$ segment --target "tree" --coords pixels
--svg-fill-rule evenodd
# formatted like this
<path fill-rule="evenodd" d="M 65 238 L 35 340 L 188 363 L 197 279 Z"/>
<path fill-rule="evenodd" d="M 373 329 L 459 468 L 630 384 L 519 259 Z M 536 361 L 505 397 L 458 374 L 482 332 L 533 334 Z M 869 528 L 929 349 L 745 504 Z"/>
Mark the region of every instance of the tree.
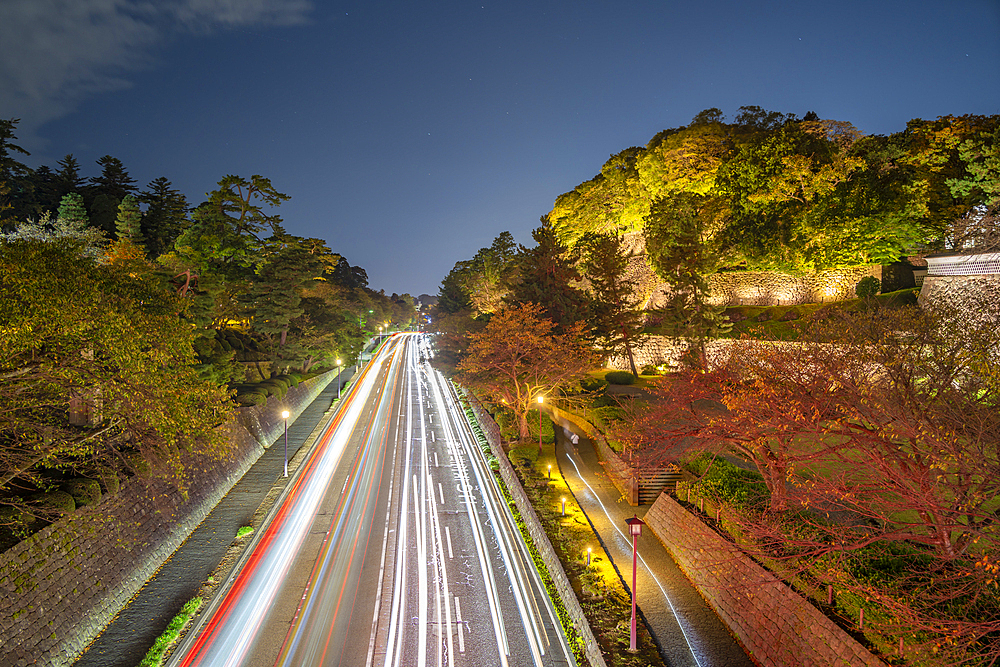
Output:
<path fill-rule="evenodd" d="M 544 317 L 544 310 L 536 304 L 523 304 L 508 307 L 494 314 L 481 332 L 469 334 L 470 343 L 467 356 L 458 364 L 460 381 L 489 396 L 495 402 L 501 402 L 514 411 L 518 419 L 520 437 L 524 439 L 531 436 L 526 416 L 539 395 L 553 396 L 579 382 L 596 363 L 595 355 L 582 340 L 583 331 L 580 324 L 570 325 L 563 334 L 555 333 L 555 324 Z"/>
<path fill-rule="evenodd" d="M 710 197 L 688 193 L 679 193 L 657 199 L 646 219 L 647 252 L 650 264 L 656 272 L 671 288 L 670 299 L 666 309 L 672 322 L 674 335 L 692 341 L 698 366 L 705 369 L 705 338 L 726 330 L 729 325 L 722 314 L 722 308 L 710 305 L 707 278 L 718 269 L 722 258 L 714 242 L 714 235 L 720 224 L 717 200 Z"/>
<path fill-rule="evenodd" d="M 540 227 L 531 232 L 538 245 L 530 249 L 522 246 L 518 264 L 519 280 L 513 285 L 507 300 L 508 304 L 535 304 L 542 308 L 543 316 L 554 323 L 556 332 L 562 333 L 570 330 L 575 324 L 585 322 L 589 313 L 589 300 L 586 294 L 579 286 L 581 277 L 576 267 L 579 255 L 559 241 L 547 218 L 543 215 Z"/>
<path fill-rule="evenodd" d="M 66 194 L 73 193 L 82 193 L 85 188 L 85 180 L 80 176 L 79 172 L 80 166 L 73 154 L 68 154 L 56 164 L 61 168 L 55 173 L 54 182 L 54 201 L 60 201 Z"/>
<path fill-rule="evenodd" d="M 621 237 L 613 235 L 600 235 L 588 234 L 582 238 L 578 245 L 582 248 L 584 274 L 589 281 L 593 298 L 594 330 L 599 347 L 607 354 L 624 351 L 634 375 L 639 376 L 632 353 L 633 344 L 643 329 L 643 314 L 639 308 L 641 298 L 638 294 L 635 281 L 629 278 L 628 267 L 635 255 L 626 251 Z"/>
<path fill-rule="evenodd" d="M 472 302 L 466 286 L 466 275 L 468 271 L 468 262 L 457 262 L 450 272 L 442 281 L 439 290 L 437 308 L 438 312 L 453 314 L 465 311 L 472 311 Z"/>
<path fill-rule="evenodd" d="M 11 154 L 16 153 L 27 156 L 31 154 L 27 151 L 12 141 L 16 140 L 15 129 L 21 119 L 0 119 L 0 226 L 8 218 L 7 211 L 14 207 L 12 199 L 23 198 L 23 191 L 26 178 L 32 171 L 25 165 L 14 158 Z"/>
<path fill-rule="evenodd" d="M 491 246 L 479 250 L 470 262 L 462 264 L 463 291 L 467 293 L 472 306 L 477 315 L 489 314 L 502 307 L 502 303 L 509 293 L 516 269 L 515 265 L 518 255 L 518 249 L 511 232 L 503 232 L 492 242 Z"/>
<path fill-rule="evenodd" d="M 141 245 L 142 239 L 140 228 L 141 224 L 141 213 L 138 206 L 137 200 L 131 195 L 126 195 L 122 200 L 118 207 L 118 214 L 116 220 L 116 235 L 119 240 L 131 242 L 136 245 Z"/>
<path fill-rule="evenodd" d="M 185 197 L 180 191 L 173 189 L 170 181 L 163 177 L 159 177 L 148 184 L 146 189 L 139 194 L 138 201 L 146 205 L 147 209 L 142 217 L 140 229 L 148 254 L 152 258 L 158 257 L 172 249 L 175 241 L 190 223 L 187 218 L 188 205 Z"/>
<path fill-rule="evenodd" d="M 224 438 L 215 428 L 228 420 L 231 408 L 224 388 L 198 380 L 193 369 L 192 330 L 178 319 L 179 303 L 149 274 L 136 275 L 136 265 L 99 260 L 80 253 L 79 244 L 65 240 L 47 242 L 32 240 L 0 243 L 0 325 L 6 334 L 0 338 L 0 376 L 5 384 L 0 399 L 0 502 L 29 515 L 39 511 L 25 499 L 32 491 L 51 487 L 53 478 L 65 474 L 96 478 L 137 465 L 128 452 L 137 450 L 156 470 L 181 478 L 180 450 L 195 448 L 217 458 L 227 454 Z M 71 404 L 90 403 L 92 410 L 88 426 L 71 424 Z"/>

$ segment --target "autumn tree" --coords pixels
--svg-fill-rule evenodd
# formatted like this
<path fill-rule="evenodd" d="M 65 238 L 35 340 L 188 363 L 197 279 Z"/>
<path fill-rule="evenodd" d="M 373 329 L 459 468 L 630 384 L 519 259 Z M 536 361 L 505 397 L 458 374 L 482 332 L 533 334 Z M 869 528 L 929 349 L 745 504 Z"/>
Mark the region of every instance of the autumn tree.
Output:
<path fill-rule="evenodd" d="M 497 403 L 502 403 L 513 410 L 518 419 L 519 435 L 523 439 L 531 435 L 526 416 L 539 395 L 551 396 L 578 383 L 595 364 L 595 355 L 582 340 L 582 326 L 576 325 L 568 326 L 564 333 L 555 333 L 555 323 L 545 318 L 541 307 L 534 304 L 520 304 L 496 312 L 481 332 L 471 333 L 468 354 L 458 365 L 459 380 Z"/>

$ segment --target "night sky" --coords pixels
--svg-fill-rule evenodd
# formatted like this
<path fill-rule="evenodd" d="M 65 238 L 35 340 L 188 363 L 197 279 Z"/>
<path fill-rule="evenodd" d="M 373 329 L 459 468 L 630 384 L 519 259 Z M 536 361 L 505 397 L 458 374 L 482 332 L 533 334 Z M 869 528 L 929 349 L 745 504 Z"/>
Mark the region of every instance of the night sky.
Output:
<path fill-rule="evenodd" d="M 164 175 L 196 205 L 224 174 L 265 176 L 292 199 L 278 210 L 291 234 L 324 238 L 332 249 L 368 271 L 371 287 L 389 292 L 434 293 L 449 270 L 507 229 L 523 244 L 559 194 L 594 176 L 611 153 L 644 144 L 661 129 L 686 125 L 699 110 L 718 106 L 731 121 L 741 105 L 852 122 L 868 135 L 901 131 L 910 118 L 1000 113 L 1000 0 L 717 1 L 548 1 L 484 3 L 371 2 L 354 3 L 296 0 L 0 0 L 0 118 L 21 118 L 18 143 L 33 153 L 25 162 L 52 166 L 68 152 L 77 156 L 86 177 L 98 175 L 96 160 L 107 153 L 121 159 L 140 186 Z"/>

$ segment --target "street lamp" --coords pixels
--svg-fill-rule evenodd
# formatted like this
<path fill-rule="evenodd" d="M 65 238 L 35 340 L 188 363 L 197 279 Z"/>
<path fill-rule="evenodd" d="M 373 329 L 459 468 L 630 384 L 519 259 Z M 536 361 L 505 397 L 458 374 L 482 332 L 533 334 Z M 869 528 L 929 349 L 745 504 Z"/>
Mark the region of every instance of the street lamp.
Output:
<path fill-rule="evenodd" d="M 338 387 L 338 401 L 341 397 L 341 390 L 342 384 L 340 380 L 342 369 L 342 361 L 339 357 L 336 361 L 336 365 L 338 366 L 338 373 L 337 377 Z"/>
<path fill-rule="evenodd" d="M 537 398 L 538 407 L 539 427 L 538 425 L 539 435 L 539 454 L 543 453 L 542 452 L 542 438 L 541 421 L 542 409 L 541 407 L 544 401 L 543 396 L 539 395 Z"/>
<path fill-rule="evenodd" d="M 641 535 L 642 527 L 646 523 L 634 515 L 632 518 L 625 520 L 629 527 L 629 531 L 632 537 L 633 549 L 632 602 L 630 638 L 630 646 L 629 651 L 633 653 L 637 651 L 636 642 L 636 576 L 637 554 L 636 541 L 637 537 Z"/>
<path fill-rule="evenodd" d="M 289 410 L 284 410 L 281 414 L 284 421 L 284 477 L 288 477 L 288 452 L 287 421 L 290 415 Z"/>

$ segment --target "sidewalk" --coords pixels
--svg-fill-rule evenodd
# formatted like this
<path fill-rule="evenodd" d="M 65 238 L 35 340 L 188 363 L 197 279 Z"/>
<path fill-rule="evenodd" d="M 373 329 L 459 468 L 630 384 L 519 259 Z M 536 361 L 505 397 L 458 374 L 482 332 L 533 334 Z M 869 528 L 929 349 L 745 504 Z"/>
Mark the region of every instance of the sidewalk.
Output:
<path fill-rule="evenodd" d="M 260 457 L 184 542 L 75 663 L 73 667 L 134 667 L 140 663 L 153 643 L 184 604 L 197 595 L 202 584 L 217 567 L 234 541 L 238 529 L 251 523 L 252 518 L 266 497 L 275 498 L 291 476 L 293 465 L 289 467 L 289 478 L 284 478 L 284 441 L 279 437 Z M 338 384 L 335 379 L 317 397 L 296 420 L 288 425 L 288 456 L 290 461 L 304 444 L 311 444 L 313 431 L 325 421 L 328 411 L 337 398 Z M 345 384 L 354 376 L 348 366 L 340 376 Z"/>
<path fill-rule="evenodd" d="M 753 663 L 722 622 L 680 570 L 666 549 L 648 527 L 637 540 L 639 559 L 636 584 L 638 606 L 661 652 L 672 667 L 752 667 Z M 620 493 L 604 473 L 591 442 L 582 433 L 576 447 L 569 441 L 569 431 L 556 427 L 556 452 L 560 470 L 580 506 L 594 527 L 629 590 L 632 578 L 632 545 L 625 521 L 635 515 L 644 515 L 650 506 L 631 507 L 620 497 Z"/>

